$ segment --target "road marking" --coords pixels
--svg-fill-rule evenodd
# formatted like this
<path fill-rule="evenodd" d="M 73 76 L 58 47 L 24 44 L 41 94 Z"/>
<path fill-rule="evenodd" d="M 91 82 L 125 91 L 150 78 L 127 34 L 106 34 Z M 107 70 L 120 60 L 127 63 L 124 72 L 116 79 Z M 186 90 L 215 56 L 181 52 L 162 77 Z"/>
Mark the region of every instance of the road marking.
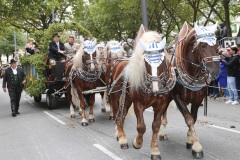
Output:
<path fill-rule="evenodd" d="M 110 157 L 114 159 L 115 160 L 123 160 L 117 156 L 102 146 L 98 144 L 94 144 L 94 147 L 98 148 L 100 150 L 106 154 Z"/>
<path fill-rule="evenodd" d="M 222 127 L 214 125 L 207 125 L 207 126 L 215 128 L 224 130 L 236 133 L 239 133 L 240 135 L 240 131 L 235 130 Z"/>
<path fill-rule="evenodd" d="M 46 111 L 43 112 L 58 122 L 63 125 L 66 125 L 66 123 L 54 116 Z"/>

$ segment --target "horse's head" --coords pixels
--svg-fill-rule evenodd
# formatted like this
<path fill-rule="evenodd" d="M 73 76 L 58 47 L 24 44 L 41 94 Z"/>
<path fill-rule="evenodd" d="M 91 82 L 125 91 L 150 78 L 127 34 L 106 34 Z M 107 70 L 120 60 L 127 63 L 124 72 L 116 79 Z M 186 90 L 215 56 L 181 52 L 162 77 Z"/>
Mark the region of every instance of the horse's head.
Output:
<path fill-rule="evenodd" d="M 197 57 L 197 55 L 199 56 L 198 60 L 202 70 L 203 71 L 210 74 L 212 78 L 213 78 L 217 77 L 220 71 L 219 64 L 219 56 L 217 53 L 217 48 L 216 39 L 214 35 L 215 31 L 217 28 L 217 22 L 216 24 L 212 26 L 208 26 L 201 28 L 195 23 L 194 28 L 196 33 L 197 39 L 195 46 L 193 51 L 195 56 Z"/>
<path fill-rule="evenodd" d="M 114 40 L 112 40 L 108 42 L 106 48 L 107 55 L 108 59 L 112 59 L 119 58 L 123 57 L 125 53 L 121 44 L 122 43 Z"/>
<path fill-rule="evenodd" d="M 83 42 L 84 46 L 84 52 L 82 56 L 82 60 L 83 64 L 84 64 L 83 69 L 90 71 L 95 71 L 97 62 L 96 61 L 96 47 L 95 49 L 96 43 L 96 39 L 93 41 L 88 40 Z"/>
<path fill-rule="evenodd" d="M 96 44 L 96 40 L 94 41 L 86 40 L 88 41 L 82 41 L 82 44 L 81 44 L 79 49 L 75 56 L 74 56 L 73 60 L 73 64 L 78 68 L 80 68 L 86 71 L 95 71 L 96 69 L 96 53 L 95 48 Z"/>
<path fill-rule="evenodd" d="M 165 73 L 168 74 L 168 68 L 166 64 L 165 54 L 164 49 L 166 42 L 166 38 L 162 39 L 160 35 L 157 32 L 151 31 L 144 33 L 137 44 L 130 61 L 127 67 L 126 68 L 125 76 L 128 76 L 130 84 L 136 87 L 136 88 L 142 85 L 143 83 L 147 85 L 151 88 L 151 92 L 155 93 L 159 91 L 162 85 L 163 86 L 162 82 L 165 83 L 165 80 L 168 79 L 168 75 L 164 75 L 161 73 Z M 146 84 L 145 82 L 149 83 L 150 84 Z"/>

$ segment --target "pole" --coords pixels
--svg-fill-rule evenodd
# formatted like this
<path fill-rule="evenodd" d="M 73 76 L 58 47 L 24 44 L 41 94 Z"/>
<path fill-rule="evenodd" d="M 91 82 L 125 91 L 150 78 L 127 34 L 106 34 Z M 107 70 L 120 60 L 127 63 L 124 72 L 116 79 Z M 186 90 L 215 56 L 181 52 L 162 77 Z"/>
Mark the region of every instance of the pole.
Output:
<path fill-rule="evenodd" d="M 16 32 L 14 30 L 14 50 L 13 59 L 15 57 L 16 51 Z"/>
<path fill-rule="evenodd" d="M 55 17 L 54 8 L 52 11 L 52 23 L 56 22 L 55 21 Z"/>
<path fill-rule="evenodd" d="M 147 4 L 146 0 L 141 0 L 142 10 L 142 20 L 143 24 L 147 29 L 148 27 L 148 15 L 147 8 Z"/>

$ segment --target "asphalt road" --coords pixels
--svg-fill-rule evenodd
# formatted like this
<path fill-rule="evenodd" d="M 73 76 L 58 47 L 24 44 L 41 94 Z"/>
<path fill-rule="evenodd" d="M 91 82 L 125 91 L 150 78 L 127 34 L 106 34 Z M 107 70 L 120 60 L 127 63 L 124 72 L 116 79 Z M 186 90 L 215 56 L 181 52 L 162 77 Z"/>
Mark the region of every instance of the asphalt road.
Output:
<path fill-rule="evenodd" d="M 125 129 L 128 139 L 129 145 L 129 149 L 125 150 L 120 149 L 120 146 L 115 137 L 115 126 L 113 121 L 108 120 L 109 114 L 109 107 L 106 113 L 101 113 L 100 108 L 100 96 L 96 95 L 96 100 L 94 112 L 96 122 L 90 124 L 86 127 L 81 127 L 81 118 L 78 114 L 76 118 L 71 120 L 68 105 L 64 99 L 58 101 L 59 109 L 51 110 L 46 109 L 45 94 L 41 103 L 35 103 L 32 98 L 23 93 L 20 106 L 20 114 L 16 117 L 11 116 L 9 97 L 0 89 L 0 160 L 91 160 L 146 160 L 150 159 L 151 122 L 153 118 L 153 114 L 151 108 L 144 113 L 147 130 L 144 136 L 144 140 L 143 147 L 136 151 L 131 144 L 137 134 L 136 127 L 136 118 L 131 109 L 126 119 L 125 125 Z M 240 105 L 235 106 L 227 105 L 220 101 L 209 100 L 208 118 L 203 116 L 203 108 L 200 108 L 198 121 L 195 127 L 204 151 L 204 160 L 240 160 Z M 185 148 L 186 143 L 187 128 L 183 118 L 178 109 L 170 106 L 168 110 L 168 124 L 167 129 L 169 141 L 159 141 L 159 147 L 161 154 L 163 160 L 190 160 L 194 159 L 190 151 Z M 230 126 L 236 126 L 232 129 Z"/>

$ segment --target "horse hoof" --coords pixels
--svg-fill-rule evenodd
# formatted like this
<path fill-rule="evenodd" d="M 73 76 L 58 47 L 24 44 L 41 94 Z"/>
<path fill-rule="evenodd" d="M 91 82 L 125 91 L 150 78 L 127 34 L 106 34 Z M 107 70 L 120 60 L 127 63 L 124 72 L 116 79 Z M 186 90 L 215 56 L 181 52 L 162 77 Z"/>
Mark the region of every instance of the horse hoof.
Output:
<path fill-rule="evenodd" d="M 161 160 L 161 156 L 159 155 L 151 155 L 151 160 Z"/>
<path fill-rule="evenodd" d="M 167 136 L 159 136 L 159 140 L 162 141 L 168 140 Z"/>
<path fill-rule="evenodd" d="M 197 152 L 192 150 L 192 154 L 194 158 L 198 159 L 202 159 L 204 156 L 203 151 Z"/>
<path fill-rule="evenodd" d="M 116 138 L 117 141 L 119 141 L 118 135 Z"/>
<path fill-rule="evenodd" d="M 76 118 L 76 116 L 75 115 L 71 115 L 71 118 Z"/>
<path fill-rule="evenodd" d="M 101 112 L 106 112 L 106 110 L 107 109 L 103 108 L 102 107 Z"/>
<path fill-rule="evenodd" d="M 93 119 L 89 119 L 90 124 L 91 123 L 95 122 L 95 121 L 94 117 Z"/>
<path fill-rule="evenodd" d="M 109 116 L 109 120 L 114 120 L 114 117 L 113 116 Z"/>
<path fill-rule="evenodd" d="M 84 126 L 88 126 L 88 123 L 86 122 L 82 122 L 81 125 Z"/>
<path fill-rule="evenodd" d="M 121 144 L 121 149 L 128 149 L 128 144 Z"/>
<path fill-rule="evenodd" d="M 186 148 L 188 149 L 192 149 L 192 145 L 194 144 L 186 143 Z"/>
<path fill-rule="evenodd" d="M 137 147 L 135 146 L 133 142 L 132 144 L 135 150 L 136 149 L 139 149 L 143 146 Z"/>

